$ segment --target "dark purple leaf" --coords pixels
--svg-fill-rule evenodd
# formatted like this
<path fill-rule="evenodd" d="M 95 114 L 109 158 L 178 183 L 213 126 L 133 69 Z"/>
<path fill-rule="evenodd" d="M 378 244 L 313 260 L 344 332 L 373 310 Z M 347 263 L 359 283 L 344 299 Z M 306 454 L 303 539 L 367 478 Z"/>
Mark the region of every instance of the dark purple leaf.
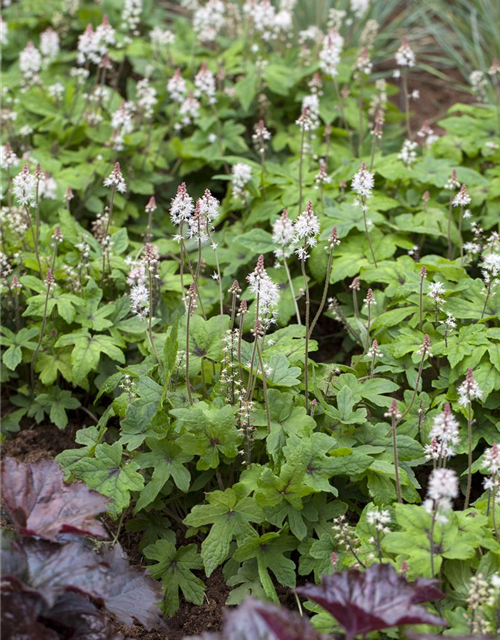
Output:
<path fill-rule="evenodd" d="M 64 484 L 63 474 L 58 464 L 52 460 L 43 460 L 35 464 L 24 464 L 7 457 L 2 464 L 2 474 L 3 496 L 17 531 L 29 535 L 35 535 L 55 541 L 60 533 L 74 532 L 103 537 L 108 537 L 102 523 L 95 520 L 95 516 L 107 510 L 108 500 L 82 483 Z"/>
<path fill-rule="evenodd" d="M 100 609 L 84 596 L 76 593 L 65 593 L 56 603 L 46 616 L 47 624 L 56 628 L 66 637 L 72 640 L 123 640 L 123 636 L 114 631 L 110 620 L 104 610 Z"/>
<path fill-rule="evenodd" d="M 35 594 L 22 592 L 17 590 L 2 593 L 1 602 L 1 607 L 2 611 L 1 616 L 2 640 L 59 640 L 58 634 L 54 631 L 44 626 L 44 624 L 38 621 L 39 615 L 43 609 L 44 604 L 40 597 Z"/>
<path fill-rule="evenodd" d="M 257 603 L 255 607 L 256 612 L 265 622 L 268 628 L 278 640 L 321 640 L 325 637 L 314 629 L 311 625 L 307 617 L 303 617 L 296 613 L 283 608 L 268 604 L 261 603 Z"/>
<path fill-rule="evenodd" d="M 434 579 L 426 578 L 418 578 L 412 583 L 411 583 L 414 588 L 414 595 L 411 601 L 415 604 L 437 600 L 445 597 L 445 594 L 436 586 L 438 581 Z"/>
<path fill-rule="evenodd" d="M 105 600 L 105 606 L 122 623 L 129 626 L 137 619 L 145 628 L 161 628 L 163 623 L 156 603 L 161 600 L 163 594 L 161 585 L 142 571 L 130 566 L 126 554 L 118 543 L 114 547 L 107 549 L 102 553 L 101 557 L 110 566 L 111 581 L 109 585 Z"/>
<path fill-rule="evenodd" d="M 321 640 L 325 638 L 310 625 L 308 618 L 304 618 L 296 613 L 274 605 L 260 602 L 251 598 L 247 598 L 237 609 L 226 610 L 222 634 L 214 637 L 223 640 L 260 640 L 264 638 L 268 640 Z M 209 634 L 206 640 L 212 640 Z M 205 640 L 204 636 L 200 636 L 200 640 Z"/>
<path fill-rule="evenodd" d="M 424 634 L 408 631 L 407 636 L 409 640 L 443 640 L 443 635 Z M 499 640 L 493 636 L 477 635 L 460 635 L 458 636 L 454 635 L 452 636 L 446 636 L 452 640 Z"/>
<path fill-rule="evenodd" d="M 107 591 L 109 582 L 108 568 L 95 553 L 90 545 L 81 540 L 62 545 L 41 540 L 24 539 L 21 546 L 20 542 L 13 542 L 10 552 L 12 555 L 8 565 L 11 573 L 1 575 L 4 581 L 10 583 L 21 583 L 24 589 L 39 593 L 50 607 L 54 605 L 57 599 L 68 590 L 84 593 L 98 600 L 102 600 Z"/>
<path fill-rule="evenodd" d="M 430 613 L 423 607 L 415 603 L 422 602 L 423 596 L 437 597 L 437 590 L 432 590 L 428 581 L 410 584 L 403 576 L 399 575 L 390 564 L 373 564 L 363 573 L 354 569 L 329 576 L 323 576 L 321 586 L 313 585 L 297 588 L 296 592 L 316 602 L 332 615 L 345 630 L 347 640 L 351 639 L 358 634 L 363 634 L 399 625 L 414 624 L 446 625 L 446 621 Z"/>

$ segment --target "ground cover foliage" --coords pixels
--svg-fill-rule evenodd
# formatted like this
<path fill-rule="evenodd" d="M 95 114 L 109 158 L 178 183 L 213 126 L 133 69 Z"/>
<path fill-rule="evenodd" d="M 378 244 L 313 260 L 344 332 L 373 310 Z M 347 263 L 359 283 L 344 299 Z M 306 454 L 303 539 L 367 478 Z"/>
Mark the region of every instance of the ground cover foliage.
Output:
<path fill-rule="evenodd" d="M 499 63 L 493 58 L 470 80 L 478 102 L 454 105 L 438 122 L 414 125 L 420 97 L 411 84 L 420 71 L 420 32 L 378 25 L 367 2 L 339 3 L 321 27 L 296 24 L 300 8 L 285 0 L 275 6 L 264 0 L 231 3 L 216 0 L 164 8 L 146 0 L 32 3 L 26 0 L 6 7 L 2 22 L 3 105 L 1 245 L 2 283 L 2 382 L 7 406 L 2 423 L 3 439 L 48 420 L 63 430 L 70 422 L 83 422 L 74 447 L 56 457 L 66 480 L 79 487 L 84 533 L 100 536 L 94 516 L 107 510 L 117 529 L 138 533 L 144 566 L 164 586 L 159 606 L 166 623 L 183 599 L 198 606 L 203 602 L 206 578 L 221 570 L 230 589 L 227 605 L 242 605 L 216 638 L 395 637 L 499 635 L 500 603 L 499 409 L 500 405 L 499 240 L 500 200 Z M 6 498 L 21 543 L 7 539 L 11 554 L 45 544 L 62 554 L 56 521 L 32 524 L 11 496 Z M 29 595 L 33 620 L 47 619 L 68 587 L 59 587 L 47 601 L 26 578 L 9 575 L 8 599 Z M 101 621 L 109 593 L 73 585 Z M 293 590 L 297 608 L 296 621 L 277 606 Z M 127 616 L 152 627 L 160 621 L 131 612 Z M 147 602 L 158 597 L 147 577 Z"/>

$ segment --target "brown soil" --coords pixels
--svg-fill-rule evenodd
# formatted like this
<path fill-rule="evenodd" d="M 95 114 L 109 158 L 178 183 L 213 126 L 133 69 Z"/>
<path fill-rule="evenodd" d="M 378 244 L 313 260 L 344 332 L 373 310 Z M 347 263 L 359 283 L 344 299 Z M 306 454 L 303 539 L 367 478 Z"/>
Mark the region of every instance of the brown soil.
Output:
<path fill-rule="evenodd" d="M 53 458 L 66 449 L 75 447 L 75 443 L 74 436 L 77 430 L 85 425 L 70 425 L 63 431 L 52 425 L 42 424 L 29 429 L 21 430 L 13 439 L 5 441 L 2 445 L 2 457 L 11 457 L 19 461 L 26 462 L 36 462 L 43 459 Z"/>

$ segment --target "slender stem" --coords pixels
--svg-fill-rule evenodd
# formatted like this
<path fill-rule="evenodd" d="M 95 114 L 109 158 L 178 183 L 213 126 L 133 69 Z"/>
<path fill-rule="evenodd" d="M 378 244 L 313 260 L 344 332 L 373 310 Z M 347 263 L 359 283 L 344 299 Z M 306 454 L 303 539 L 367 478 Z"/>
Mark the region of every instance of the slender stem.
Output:
<path fill-rule="evenodd" d="M 394 417 L 392 420 L 392 430 L 393 452 L 394 457 L 395 477 L 397 499 L 399 503 L 402 503 L 402 498 L 400 480 L 399 474 L 398 453 L 397 445 L 396 428 L 396 421 Z"/>
<path fill-rule="evenodd" d="M 364 195 L 362 198 L 362 208 L 364 225 L 366 237 L 368 242 L 372 258 L 375 268 L 379 268 L 378 267 L 370 237 L 366 215 L 366 198 Z"/>
<path fill-rule="evenodd" d="M 355 155 L 355 151 L 353 142 L 352 137 L 352 133 L 348 125 L 345 113 L 344 107 L 343 98 L 339 90 L 338 84 L 335 78 L 333 78 L 333 82 L 338 102 L 339 102 L 340 113 L 344 128 L 348 134 L 351 151 L 353 156 Z"/>
<path fill-rule="evenodd" d="M 453 190 L 453 186 L 450 191 L 450 197 L 448 211 L 448 224 L 447 229 L 448 251 L 448 259 L 452 258 L 453 247 L 452 245 L 451 234 L 453 214 L 453 208 L 452 204 L 454 188 Z"/>
<path fill-rule="evenodd" d="M 468 421 L 467 425 L 468 433 L 468 468 L 467 483 L 464 508 L 465 509 L 469 508 L 470 500 L 472 481 L 472 465 L 473 461 L 472 452 L 472 409 L 471 400 L 469 397 L 468 410 Z"/>
<path fill-rule="evenodd" d="M 402 414 L 396 421 L 396 427 L 408 414 L 411 410 L 415 401 L 418 391 L 419 384 L 422 376 L 423 367 L 425 358 L 425 354 L 423 352 L 417 375 L 414 391 L 410 402 L 406 410 Z"/>
<path fill-rule="evenodd" d="M 293 280 L 292 282 L 290 271 L 288 266 L 286 257 L 283 257 L 283 262 L 288 281 L 292 297 L 294 304 L 297 322 L 300 326 L 302 324 L 301 319 L 299 308 L 293 285 Z"/>
<path fill-rule="evenodd" d="M 360 92 L 358 104 L 359 118 L 359 129 L 358 136 L 359 134 L 358 145 L 358 156 L 361 157 L 362 146 L 363 140 L 363 115 L 364 93 L 364 75 L 365 74 L 361 73 L 360 86 Z"/>
<path fill-rule="evenodd" d="M 487 287 L 487 292 L 484 305 L 482 311 L 481 316 L 481 320 L 482 320 L 485 314 L 487 306 L 491 292 L 492 283 L 492 279 L 490 279 L 490 280 Z"/>
<path fill-rule="evenodd" d="M 460 208 L 459 219 L 458 228 L 459 236 L 460 252 L 461 262 L 461 266 L 463 266 L 464 262 L 463 237 L 462 239 L 462 227 L 464 208 L 462 205 Z"/>
<path fill-rule="evenodd" d="M 28 208 L 26 208 L 26 211 L 28 223 L 31 233 L 34 245 L 35 256 L 37 261 L 40 278 L 43 281 L 43 275 L 40 258 L 38 248 L 37 235 L 34 228 L 32 218 Z"/>
<path fill-rule="evenodd" d="M 360 318 L 358 301 L 357 296 L 357 292 L 355 288 L 353 287 L 352 291 L 353 301 L 353 305 L 355 316 L 358 320 Z"/>
<path fill-rule="evenodd" d="M 31 369 L 31 380 L 32 390 L 34 393 L 35 385 L 35 381 L 34 377 L 36 360 L 41 346 L 45 331 L 46 325 L 48 304 L 50 293 L 51 287 L 51 283 L 49 279 L 47 286 L 47 290 L 45 300 L 40 333 L 39 339 L 35 350 L 32 357 L 30 369 Z"/>
<path fill-rule="evenodd" d="M 371 304 L 367 304 L 368 319 L 367 322 L 367 333 L 365 349 L 367 351 L 370 347 L 370 337 L 371 317 Z"/>
<path fill-rule="evenodd" d="M 403 72 L 403 81 L 405 104 L 406 126 L 408 139 L 412 140 L 412 133 L 410 119 L 410 101 L 408 87 L 408 71 L 406 67 Z"/>
<path fill-rule="evenodd" d="M 185 371 L 186 385 L 189 403 L 193 406 L 193 399 L 191 394 L 189 374 L 190 343 L 190 321 L 192 309 L 193 300 L 190 294 L 189 299 L 187 312 L 186 331 L 186 348 Z"/>
<path fill-rule="evenodd" d="M 157 349 L 154 343 L 153 336 L 152 326 L 153 312 L 153 280 L 152 275 L 150 267 L 148 270 L 149 284 L 149 303 L 148 326 L 148 335 L 151 347 L 154 354 L 158 362 L 161 371 L 163 368 L 162 363 L 159 356 Z"/>
<path fill-rule="evenodd" d="M 299 208 L 298 213 L 300 214 L 302 211 L 303 189 L 302 181 L 303 177 L 303 159 L 304 151 L 305 129 L 303 125 L 301 128 L 301 143 L 300 147 L 299 170 Z"/>
<path fill-rule="evenodd" d="M 270 433 L 271 429 L 271 425 L 270 408 L 268 394 L 267 382 L 261 350 L 257 341 L 257 352 L 259 360 L 262 376 L 263 387 L 264 401 L 265 406 L 267 427 L 268 433 Z"/>
<path fill-rule="evenodd" d="M 308 357 L 309 347 L 309 340 L 310 332 L 309 327 L 310 305 L 309 287 L 305 267 L 305 260 L 301 258 L 301 268 L 304 281 L 304 285 L 306 298 L 305 305 L 306 305 L 305 326 L 305 342 L 304 375 L 305 397 L 305 405 L 306 413 L 308 410 L 309 402 L 309 398 L 308 394 L 309 390 Z"/>
<path fill-rule="evenodd" d="M 419 295 L 419 328 L 420 332 L 422 330 L 423 320 L 423 290 L 424 276 L 421 276 L 420 280 Z"/>
<path fill-rule="evenodd" d="M 309 333 L 310 337 L 317 322 L 323 311 L 326 302 L 332 269 L 333 264 L 334 244 L 332 243 L 330 248 L 329 257 L 325 280 L 323 292 L 321 302 L 317 312 L 310 326 Z"/>
<path fill-rule="evenodd" d="M 431 526 L 429 532 L 430 556 L 431 572 L 432 578 L 435 574 L 434 561 L 434 532 L 436 520 L 437 513 L 437 509 L 435 507 L 432 517 Z"/>

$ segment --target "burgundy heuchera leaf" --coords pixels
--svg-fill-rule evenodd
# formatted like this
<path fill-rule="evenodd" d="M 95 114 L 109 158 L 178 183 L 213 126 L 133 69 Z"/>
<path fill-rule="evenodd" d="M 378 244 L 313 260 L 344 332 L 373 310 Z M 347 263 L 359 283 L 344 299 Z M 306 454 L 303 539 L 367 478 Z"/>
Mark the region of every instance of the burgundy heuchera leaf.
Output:
<path fill-rule="evenodd" d="M 189 637 L 189 640 L 260 640 L 264 639 L 269 640 L 326 640 L 326 638 L 312 627 L 307 617 L 302 617 L 295 612 L 270 604 L 261 602 L 249 597 L 235 609 L 226 610 L 222 631 L 218 633 L 205 633 L 199 636 Z"/>
<path fill-rule="evenodd" d="M 160 583 L 154 580 L 142 571 L 130 566 L 126 554 L 118 543 L 115 546 L 106 550 L 100 557 L 109 565 L 111 578 L 105 598 L 105 608 L 125 625 L 130 626 L 135 619 L 147 628 L 161 628 L 162 622 L 156 602 L 160 601 L 162 597 L 162 589 Z"/>
<path fill-rule="evenodd" d="M 95 520 L 95 516 L 107 510 L 108 500 L 82 483 L 65 484 L 60 466 L 53 460 L 43 460 L 36 464 L 22 463 L 8 458 L 3 461 L 1 473 L 3 496 L 16 529 L 24 534 L 35 535 L 50 540 L 56 540 L 60 533 L 80 533 L 103 537 L 108 537 L 102 523 Z"/>
<path fill-rule="evenodd" d="M 9 572 L 2 571 L 3 588 L 8 591 L 8 584 L 21 585 L 24 590 L 39 594 L 48 606 L 52 607 L 60 596 L 69 591 L 76 591 L 101 601 L 107 592 L 110 579 L 107 565 L 93 551 L 92 546 L 83 540 L 77 540 L 63 545 L 30 538 L 26 538 L 12 543 L 10 551 L 3 550 L 2 556 L 8 554 L 12 557 L 8 564 Z M 11 569 L 15 564 L 15 570 Z"/>
<path fill-rule="evenodd" d="M 364 573 L 355 569 L 329 576 L 323 576 L 321 585 L 308 585 L 298 588 L 296 592 L 311 599 L 333 615 L 346 632 L 346 639 L 350 640 L 358 634 L 364 634 L 390 627 L 409 624 L 418 624 L 445 625 L 446 621 L 430 613 L 423 607 L 416 604 L 426 599 L 445 596 L 428 580 L 410 583 L 403 576 L 399 575 L 390 564 L 373 564 Z"/>

